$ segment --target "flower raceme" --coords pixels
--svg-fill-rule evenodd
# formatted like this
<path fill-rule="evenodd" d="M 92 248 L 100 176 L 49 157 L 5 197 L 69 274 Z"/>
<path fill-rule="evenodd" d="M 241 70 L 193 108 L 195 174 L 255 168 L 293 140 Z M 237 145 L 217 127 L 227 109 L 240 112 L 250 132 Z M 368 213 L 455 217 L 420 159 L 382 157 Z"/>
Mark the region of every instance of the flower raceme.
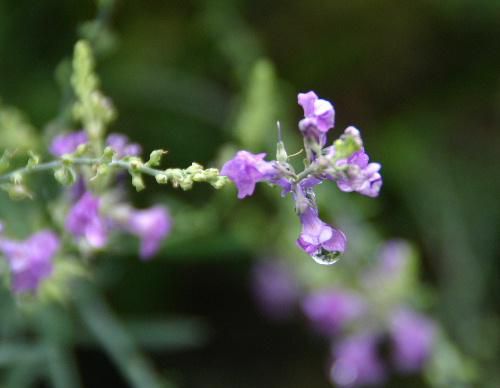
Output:
<path fill-rule="evenodd" d="M 281 138 L 278 144 L 276 160 L 269 161 L 265 160 L 266 153 L 254 154 L 244 150 L 237 152 L 234 158 L 226 162 L 221 170 L 221 175 L 226 176 L 235 183 L 238 191 L 238 198 L 242 199 L 253 194 L 257 183 L 264 182 L 268 184 L 281 187 L 284 195 L 291 193 L 295 201 L 295 207 L 302 226 L 302 231 L 297 241 L 298 246 L 319 263 L 327 265 L 335 263 L 340 255 L 345 251 L 347 243 L 344 233 L 323 222 L 319 217 L 319 212 L 315 202 L 313 188 L 325 180 L 334 181 L 340 190 L 346 192 L 357 192 L 366 196 L 377 197 L 383 182 L 380 173 L 381 164 L 369 162 L 369 156 L 365 151 L 359 130 L 351 126 L 331 145 L 326 147 L 328 131 L 334 127 L 335 110 L 329 101 L 319 98 L 314 92 L 298 93 L 298 102 L 304 110 L 304 118 L 299 122 L 298 126 L 303 138 L 306 155 L 303 172 L 297 173 L 289 161 Z"/>

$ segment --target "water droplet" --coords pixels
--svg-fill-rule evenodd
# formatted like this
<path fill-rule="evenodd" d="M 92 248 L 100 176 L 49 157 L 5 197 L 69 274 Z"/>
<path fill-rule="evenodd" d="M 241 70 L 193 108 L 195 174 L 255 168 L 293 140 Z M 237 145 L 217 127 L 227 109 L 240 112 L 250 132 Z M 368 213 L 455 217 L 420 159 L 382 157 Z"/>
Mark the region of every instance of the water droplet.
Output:
<path fill-rule="evenodd" d="M 339 251 L 330 251 L 323 249 L 325 248 L 320 248 L 317 252 L 311 255 L 314 261 L 319 264 L 324 265 L 332 265 L 339 261 L 342 253 Z"/>

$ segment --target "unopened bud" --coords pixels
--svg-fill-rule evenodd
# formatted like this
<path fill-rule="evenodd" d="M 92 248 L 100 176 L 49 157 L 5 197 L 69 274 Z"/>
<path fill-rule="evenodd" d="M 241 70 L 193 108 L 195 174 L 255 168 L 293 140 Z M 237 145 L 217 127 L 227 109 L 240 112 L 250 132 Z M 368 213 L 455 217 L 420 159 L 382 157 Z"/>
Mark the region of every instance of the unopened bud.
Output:
<path fill-rule="evenodd" d="M 276 160 L 279 162 L 283 163 L 287 162 L 288 158 L 288 156 L 283 142 L 281 141 L 280 140 L 277 144 Z"/>
<path fill-rule="evenodd" d="M 167 175 L 163 174 L 158 174 L 154 176 L 158 184 L 166 184 L 168 183 L 168 179 Z"/>
<path fill-rule="evenodd" d="M 54 176 L 56 180 L 60 183 L 65 186 L 70 186 L 74 184 L 76 180 L 76 174 L 72 168 L 65 167 L 61 167 L 57 169 L 56 169 L 54 173 Z"/>
<path fill-rule="evenodd" d="M 20 184 L 5 184 L 1 186 L 0 187 L 0 188 L 7 192 L 10 198 L 14 200 L 33 199 L 33 195 L 24 185 Z"/>
<path fill-rule="evenodd" d="M 151 152 L 150 157 L 146 165 L 154 167 L 159 165 L 161 161 L 162 156 L 168 153 L 167 152 L 167 151 L 160 149 L 159 150 L 155 150 Z"/>
<path fill-rule="evenodd" d="M 29 151 L 28 154 L 29 154 L 29 158 L 27 163 L 27 167 L 30 168 L 32 168 L 39 164 L 40 160 L 40 156 L 34 152 L 33 151 Z"/>
<path fill-rule="evenodd" d="M 145 185 L 141 174 L 133 174 L 132 177 L 132 184 L 135 188 L 138 191 L 142 191 L 145 187 Z"/>
<path fill-rule="evenodd" d="M 111 162 L 116 155 L 116 151 L 112 148 L 108 146 L 104 149 L 102 157 L 102 159 L 103 162 Z"/>

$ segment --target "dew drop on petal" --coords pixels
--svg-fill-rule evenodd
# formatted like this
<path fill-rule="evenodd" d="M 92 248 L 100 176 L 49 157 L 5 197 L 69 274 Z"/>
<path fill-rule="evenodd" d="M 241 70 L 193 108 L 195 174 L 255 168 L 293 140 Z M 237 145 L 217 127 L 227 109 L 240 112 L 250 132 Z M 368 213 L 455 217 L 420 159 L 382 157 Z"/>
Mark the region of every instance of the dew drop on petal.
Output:
<path fill-rule="evenodd" d="M 330 251 L 323 249 L 325 248 L 321 248 L 316 252 L 311 255 L 311 256 L 316 263 L 323 265 L 332 265 L 339 261 L 341 257 L 341 252 L 337 251 Z"/>

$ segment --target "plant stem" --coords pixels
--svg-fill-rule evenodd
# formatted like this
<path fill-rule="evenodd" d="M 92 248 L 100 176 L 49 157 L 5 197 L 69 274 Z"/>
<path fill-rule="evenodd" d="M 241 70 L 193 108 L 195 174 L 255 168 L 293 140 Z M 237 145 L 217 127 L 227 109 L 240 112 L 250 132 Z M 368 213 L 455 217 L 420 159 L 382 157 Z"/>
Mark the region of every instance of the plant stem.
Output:
<path fill-rule="evenodd" d="M 10 180 L 16 176 L 22 176 L 34 173 L 42 172 L 55 169 L 64 165 L 63 161 L 59 159 L 29 167 L 23 167 L 12 171 L 3 175 L 0 175 L 0 182 L 5 182 Z M 94 165 L 103 164 L 102 160 L 98 158 L 75 158 L 71 160 L 71 165 Z M 164 174 L 166 171 L 151 168 L 144 165 L 137 167 L 137 170 L 142 173 L 153 176 L 153 177 L 159 174 Z M 110 167 L 117 167 L 129 170 L 132 166 L 129 162 L 122 160 L 114 160 L 106 164 Z"/>

